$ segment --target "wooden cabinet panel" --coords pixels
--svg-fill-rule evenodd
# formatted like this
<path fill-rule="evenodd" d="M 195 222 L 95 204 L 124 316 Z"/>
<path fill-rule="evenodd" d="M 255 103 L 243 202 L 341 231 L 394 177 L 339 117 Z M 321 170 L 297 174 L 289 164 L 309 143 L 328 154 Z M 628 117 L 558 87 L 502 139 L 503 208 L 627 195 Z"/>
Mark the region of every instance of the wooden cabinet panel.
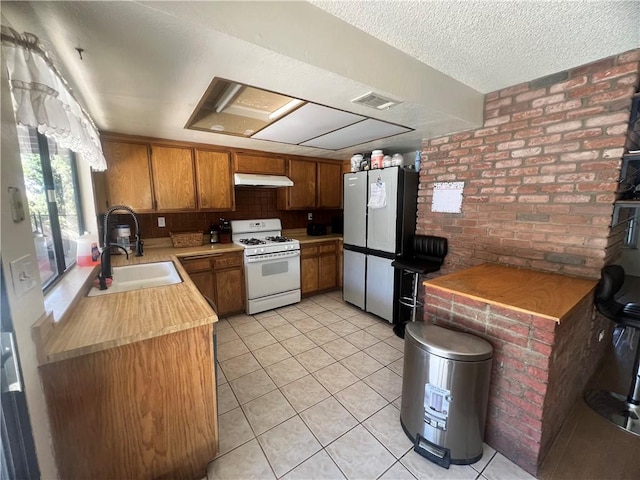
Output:
<path fill-rule="evenodd" d="M 213 273 L 210 269 L 209 271 L 199 272 L 190 273 L 190 277 L 193 282 L 196 286 L 202 295 L 211 300 L 215 303 L 216 293 L 214 283 L 214 277 Z"/>
<path fill-rule="evenodd" d="M 309 295 L 324 290 L 335 288 L 338 284 L 338 270 L 337 241 L 327 241 L 310 245 L 301 245 L 301 291 L 302 295 Z"/>
<path fill-rule="evenodd" d="M 285 189 L 287 197 L 287 208 L 292 209 L 299 209 L 314 208 L 316 204 L 316 162 L 303 160 L 291 159 L 289 163 L 288 175 L 294 183 L 294 187 L 289 187 Z"/>
<path fill-rule="evenodd" d="M 241 252 L 211 255 L 205 257 L 191 258 L 185 258 L 181 260 L 191 279 L 202 294 L 210 299 L 216 304 L 217 314 L 221 317 L 225 315 L 243 312 L 245 308 L 243 256 Z"/>
<path fill-rule="evenodd" d="M 41 366 L 41 378 L 47 403 L 56 461 L 61 479 L 201 478 L 206 475 L 207 464 L 216 456 L 218 442 L 216 388 L 212 335 L 214 325 L 206 325 Z"/>
<path fill-rule="evenodd" d="M 337 209 L 341 208 L 342 202 L 342 165 L 339 163 L 332 163 L 318 162 L 317 167 L 317 181 L 318 199 L 317 206 L 321 208 L 333 208 Z"/>
<path fill-rule="evenodd" d="M 103 214 L 109 209 L 109 197 L 107 183 L 107 171 L 95 172 L 91 171 L 91 175 L 93 187 L 94 202 L 96 209 L 96 213 Z"/>
<path fill-rule="evenodd" d="M 203 271 L 207 271 L 211 269 L 211 256 L 195 258 L 186 258 L 181 261 L 186 271 L 190 273 L 194 272 Z"/>
<path fill-rule="evenodd" d="M 234 200 L 233 175 L 230 155 L 225 152 L 220 152 L 205 150 L 196 150 L 195 155 L 195 159 L 198 201 L 198 208 L 207 210 L 209 209 L 218 211 L 225 210 L 233 210 L 235 205 Z"/>
<path fill-rule="evenodd" d="M 103 141 L 103 151 L 107 162 L 108 168 L 105 173 L 109 201 L 110 205 L 123 204 L 130 206 L 137 212 L 153 210 L 153 201 L 152 184 L 149 163 L 149 151 L 147 145 L 143 144 L 114 141 Z"/>
<path fill-rule="evenodd" d="M 242 312 L 245 308 L 244 291 L 244 278 L 242 268 L 235 268 L 233 269 L 228 269 L 215 272 L 216 303 L 218 310 L 218 314 L 221 316 L 232 313 Z"/>
<path fill-rule="evenodd" d="M 155 197 L 157 210 L 192 210 L 196 208 L 194 173 L 192 149 L 188 148 L 157 146 L 152 145 L 152 168 Z"/>
<path fill-rule="evenodd" d="M 328 254 L 319 256 L 318 281 L 318 289 L 323 290 L 337 287 L 337 258 L 335 254 Z"/>
<path fill-rule="evenodd" d="M 338 272 L 337 277 L 338 287 L 342 288 L 343 286 L 344 267 L 343 263 L 344 265 L 343 259 L 344 261 L 343 252 L 343 247 L 342 243 L 339 243 L 338 249 L 337 260 Z"/>
<path fill-rule="evenodd" d="M 229 254 L 221 256 L 213 258 L 213 266 L 215 270 L 220 269 L 232 267 L 242 267 L 243 263 L 243 258 L 241 254 Z"/>
<path fill-rule="evenodd" d="M 306 258 L 301 258 L 301 294 L 303 295 L 318 291 L 318 256 Z"/>
<path fill-rule="evenodd" d="M 235 158 L 235 171 L 239 173 L 262 174 L 285 175 L 285 160 L 280 157 L 274 157 L 257 155 L 246 153 L 236 153 Z"/>

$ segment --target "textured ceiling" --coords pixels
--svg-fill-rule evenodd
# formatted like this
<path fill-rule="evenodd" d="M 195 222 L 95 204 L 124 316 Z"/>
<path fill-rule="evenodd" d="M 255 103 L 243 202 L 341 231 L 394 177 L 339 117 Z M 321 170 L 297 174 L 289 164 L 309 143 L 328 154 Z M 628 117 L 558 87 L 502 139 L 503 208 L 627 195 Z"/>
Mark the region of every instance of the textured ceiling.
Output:
<path fill-rule="evenodd" d="M 422 140 L 482 125 L 483 93 L 553 73 L 640 46 L 638 2 L 341 2 L 229 2 L 205 1 L 119 2 L 107 1 L 49 2 L 1 1 L 2 24 L 37 35 L 101 130 L 301 155 L 346 159 L 353 153 L 382 148 L 386 153 L 405 152 L 419 148 Z M 350 112 L 409 127 L 416 131 L 334 152 L 322 149 L 187 130 L 183 128 L 214 77 L 221 77 Z M 350 102 L 370 90 L 402 103 L 381 112 Z M 74 48 L 84 48 L 82 61 Z"/>
<path fill-rule="evenodd" d="M 611 1 L 595 0 L 551 1 L 547 0 L 527 1 L 520 0 L 504 1 L 332 1 L 310 0 L 318 7 L 440 71 L 481 92 L 486 93 L 561 71 L 640 46 L 640 1 Z"/>

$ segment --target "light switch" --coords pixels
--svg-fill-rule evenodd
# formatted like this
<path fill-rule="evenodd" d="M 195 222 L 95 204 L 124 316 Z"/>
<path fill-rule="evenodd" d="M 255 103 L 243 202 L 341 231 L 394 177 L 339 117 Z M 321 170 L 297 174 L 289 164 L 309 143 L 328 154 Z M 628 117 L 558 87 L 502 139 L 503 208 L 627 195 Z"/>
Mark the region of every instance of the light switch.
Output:
<path fill-rule="evenodd" d="M 14 289 L 17 297 L 21 297 L 29 290 L 34 287 L 39 279 L 38 274 L 35 269 L 36 267 L 33 257 L 29 254 L 10 262 L 10 267 Z"/>
<path fill-rule="evenodd" d="M 165 221 L 165 217 L 161 216 L 159 217 L 158 218 L 158 227 L 165 227 L 166 225 Z"/>

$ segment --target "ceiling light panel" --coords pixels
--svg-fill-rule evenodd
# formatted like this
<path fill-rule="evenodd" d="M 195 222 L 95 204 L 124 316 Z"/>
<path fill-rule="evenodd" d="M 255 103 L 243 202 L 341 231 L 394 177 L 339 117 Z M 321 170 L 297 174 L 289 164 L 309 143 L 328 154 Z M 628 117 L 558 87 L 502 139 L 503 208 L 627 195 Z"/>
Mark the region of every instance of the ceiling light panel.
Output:
<path fill-rule="evenodd" d="M 337 150 L 395 135 L 412 131 L 412 129 L 405 127 L 388 123 L 373 119 L 367 119 L 363 121 L 302 143 L 299 145 L 332 150 Z"/>
<path fill-rule="evenodd" d="M 363 121 L 366 117 L 316 104 L 307 103 L 294 111 L 255 134 L 250 138 L 293 144 L 298 144 L 352 124 Z"/>

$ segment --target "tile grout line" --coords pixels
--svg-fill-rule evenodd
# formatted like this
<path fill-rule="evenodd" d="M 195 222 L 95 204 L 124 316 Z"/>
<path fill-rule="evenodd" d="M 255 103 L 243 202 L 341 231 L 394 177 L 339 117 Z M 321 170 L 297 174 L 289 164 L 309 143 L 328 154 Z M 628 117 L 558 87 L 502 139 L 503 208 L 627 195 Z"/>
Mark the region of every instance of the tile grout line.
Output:
<path fill-rule="evenodd" d="M 249 401 L 241 405 L 240 401 L 231 385 L 232 382 L 257 371 L 263 370 L 272 381 L 274 381 L 274 377 L 265 369 L 268 368 L 264 366 L 258 361 L 253 352 L 262 348 L 265 348 L 271 345 L 279 345 L 291 356 L 286 359 L 281 360 L 271 365 L 274 365 L 283 362 L 292 358 L 300 365 L 307 374 L 302 377 L 311 376 L 316 382 L 319 379 L 313 374 L 325 368 L 337 364 L 344 368 L 357 378 L 357 381 L 333 393 L 329 392 L 329 398 L 332 398 L 354 418 L 357 423 L 350 429 L 332 441 L 329 445 L 333 444 L 337 440 L 358 426 L 362 426 L 365 431 L 372 435 L 376 442 L 382 446 L 386 452 L 387 450 L 394 460 L 393 464 L 388 468 L 392 468 L 395 464 L 401 462 L 382 444 L 375 436 L 363 423 L 391 404 L 396 401 L 398 397 L 391 401 L 387 400 L 385 397 L 381 396 L 385 401 L 384 405 L 374 411 L 361 421 L 353 416 L 353 415 L 341 401 L 335 396 L 344 390 L 360 382 L 362 382 L 379 395 L 376 389 L 364 382 L 365 379 L 374 374 L 388 367 L 398 359 L 391 362 L 380 362 L 382 366 L 371 372 L 367 375 L 361 378 L 360 376 L 356 375 L 344 365 L 341 362 L 354 355 L 362 353 L 370 357 L 379 362 L 375 357 L 371 357 L 365 349 L 384 343 L 386 345 L 403 354 L 403 352 L 396 348 L 391 344 L 385 341 L 392 337 L 391 336 L 381 339 L 375 336 L 374 337 L 377 341 L 372 345 L 368 346 L 364 349 L 352 343 L 348 340 L 345 337 L 354 333 L 361 332 L 371 334 L 365 330 L 373 325 L 363 328 L 350 322 L 350 324 L 357 328 L 355 331 L 344 334 L 338 333 L 332 330 L 329 326 L 340 321 L 340 320 L 327 325 L 323 325 L 315 329 L 306 331 L 307 332 L 300 331 L 300 335 L 305 335 L 305 337 L 315 344 L 313 340 L 309 338 L 306 334 L 314 330 L 325 328 L 337 335 L 336 339 L 325 342 L 310 349 L 298 353 L 297 355 L 299 355 L 314 348 L 319 348 L 334 360 L 332 363 L 314 371 L 315 372 L 310 372 L 306 367 L 299 362 L 295 355 L 294 355 L 281 343 L 289 338 L 279 340 L 275 338 L 276 342 L 275 343 L 251 350 L 244 340 L 244 338 L 253 335 L 258 334 L 263 332 L 257 332 L 243 336 L 239 334 L 229 319 L 226 319 L 238 338 L 248 351 L 225 360 L 226 361 L 250 353 L 252 357 L 259 364 L 261 368 L 231 380 L 225 375 L 228 385 L 238 404 L 238 407 L 242 413 L 254 436 L 250 439 L 235 447 L 215 459 L 221 458 L 240 447 L 255 439 L 258 443 L 274 474 L 275 472 L 268 457 L 262 448 L 262 445 L 258 439 L 259 435 L 257 435 L 253 425 L 248 420 L 246 415 L 245 406 L 249 403 L 275 391 L 276 389 L 284 398 L 287 403 L 295 413 L 293 416 L 288 418 L 273 426 L 261 434 L 262 435 L 285 422 L 297 416 L 311 433 L 321 447 L 320 451 L 324 450 L 331 460 L 342 473 L 345 474 L 339 467 L 326 449 L 326 446 L 322 446 L 317 436 L 309 427 L 300 414 L 313 407 L 319 403 L 309 406 L 299 412 L 295 409 L 283 391 L 282 388 L 300 379 L 297 379 L 282 385 L 276 385 L 276 388 Z M 326 350 L 322 347 L 327 344 L 339 339 L 342 339 L 348 341 L 347 342 L 358 350 L 351 355 L 348 355 L 338 360 Z M 258 319 L 252 317 L 253 319 L 238 325 L 239 326 L 255 321 L 260 324 L 264 331 L 271 335 L 270 330 L 260 323 Z M 318 452 L 315 453 L 298 464 L 283 474 L 283 476 L 287 474 L 291 471 L 317 454 Z M 295 323 L 280 315 L 288 324 L 295 327 Z M 224 374 L 224 369 L 221 365 L 221 362 L 218 362 L 218 365 Z M 341 318 L 342 321 L 346 320 L 348 323 L 348 318 L 356 315 L 352 315 L 346 318 Z M 312 315 L 308 315 L 306 318 L 316 319 Z M 387 469 L 381 474 L 383 475 L 389 469 Z M 389 370 L 397 375 L 397 373 L 390 369 Z M 321 386 L 325 387 L 320 381 Z M 222 345 L 230 342 L 224 342 Z M 238 339 L 230 340 L 231 342 Z M 274 315 L 278 314 L 277 311 Z"/>

